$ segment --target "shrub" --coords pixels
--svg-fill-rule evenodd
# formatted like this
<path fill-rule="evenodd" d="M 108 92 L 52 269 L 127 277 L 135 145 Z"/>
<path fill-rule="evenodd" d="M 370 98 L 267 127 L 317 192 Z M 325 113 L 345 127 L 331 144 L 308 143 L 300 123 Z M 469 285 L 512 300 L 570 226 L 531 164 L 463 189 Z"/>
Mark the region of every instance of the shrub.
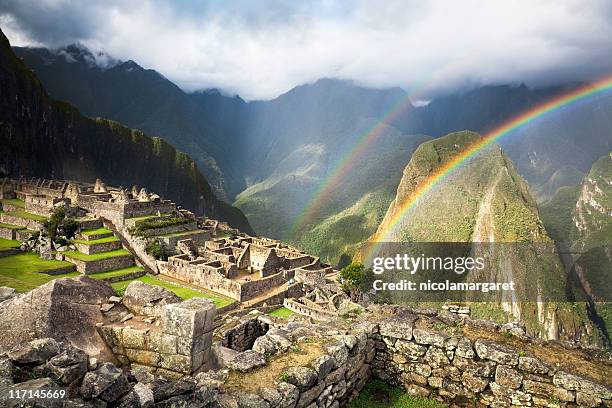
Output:
<path fill-rule="evenodd" d="M 342 283 L 343 288 L 347 293 L 351 295 L 355 295 L 359 292 L 365 270 L 364 264 L 359 263 L 351 263 L 345 267 L 340 271 L 340 275 Z"/>
<path fill-rule="evenodd" d="M 165 244 L 158 239 L 148 241 L 145 248 L 145 252 L 149 255 L 154 257 L 155 259 L 165 261 L 168 259 L 168 253 Z"/>
<path fill-rule="evenodd" d="M 54 208 L 48 220 L 43 223 L 43 234 L 56 242 L 59 234 L 63 235 L 67 238 L 70 239 L 74 237 L 79 227 L 78 223 L 74 219 L 66 217 L 65 211 L 65 207 L 62 205 Z"/>

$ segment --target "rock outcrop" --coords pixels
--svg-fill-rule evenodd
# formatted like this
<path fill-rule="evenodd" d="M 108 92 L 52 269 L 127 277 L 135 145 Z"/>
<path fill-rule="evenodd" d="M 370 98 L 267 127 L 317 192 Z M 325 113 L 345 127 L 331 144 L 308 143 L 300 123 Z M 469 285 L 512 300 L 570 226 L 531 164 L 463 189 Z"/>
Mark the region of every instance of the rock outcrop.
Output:
<path fill-rule="evenodd" d="M 91 355 L 107 361 L 114 361 L 114 357 L 96 331 L 95 324 L 102 320 L 100 305 L 106 302 L 109 297 L 114 295 L 113 289 L 104 282 L 86 277 L 68 278 L 54 280 L 31 291 L 0 303 L 0 352 L 6 352 L 21 344 L 34 340 L 44 338 L 49 338 L 70 343 Z"/>

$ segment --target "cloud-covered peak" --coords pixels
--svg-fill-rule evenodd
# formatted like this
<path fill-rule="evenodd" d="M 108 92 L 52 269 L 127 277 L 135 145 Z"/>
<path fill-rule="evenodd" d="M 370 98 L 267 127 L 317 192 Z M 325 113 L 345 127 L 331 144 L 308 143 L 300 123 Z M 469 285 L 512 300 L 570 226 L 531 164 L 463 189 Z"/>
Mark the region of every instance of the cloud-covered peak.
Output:
<path fill-rule="evenodd" d="M 353 80 L 358 84 L 374 87 L 401 86 L 418 100 L 428 100 L 439 93 L 488 84 L 525 82 L 529 86 L 542 86 L 568 81 L 587 81 L 612 71 L 612 1 L 594 0 L 586 4 L 580 0 L 540 1 L 523 0 L 508 2 L 481 0 L 447 1 L 443 0 L 417 1 L 393 0 L 382 2 L 369 0 L 290 2 L 264 0 L 255 2 L 239 0 L 201 2 L 197 1 L 168 2 L 160 0 L 112 0 L 104 2 L 61 0 L 5 0 L 0 3 L 0 25 L 14 45 L 40 45 L 55 47 L 78 42 L 93 50 L 104 49 L 107 53 L 123 60 L 132 59 L 161 73 L 187 90 L 218 88 L 230 94 L 238 93 L 248 99 L 272 98 L 296 86 L 327 77 Z"/>

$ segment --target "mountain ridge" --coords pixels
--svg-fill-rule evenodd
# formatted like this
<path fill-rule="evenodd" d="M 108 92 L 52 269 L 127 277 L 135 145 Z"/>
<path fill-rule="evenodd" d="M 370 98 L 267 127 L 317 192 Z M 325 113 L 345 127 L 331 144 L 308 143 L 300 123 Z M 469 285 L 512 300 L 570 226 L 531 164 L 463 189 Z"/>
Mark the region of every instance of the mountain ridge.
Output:
<path fill-rule="evenodd" d="M 70 104 L 50 98 L 35 74 L 13 53 L 8 40 L 0 30 L 0 85 L 3 91 L 0 95 L 1 114 L 0 121 L 3 125 L 0 130 L 0 171 L 5 175 L 47 177 L 92 181 L 99 176 L 111 184 L 122 185 L 129 180 L 176 201 L 200 214 L 205 214 L 225 220 L 234 226 L 249 231 L 253 231 L 247 220 L 239 210 L 217 199 L 196 165 L 187 154 L 179 151 L 160 138 L 152 138 L 139 131 L 127 128 L 113 121 L 99 118 L 93 119 L 82 116 L 78 110 Z"/>

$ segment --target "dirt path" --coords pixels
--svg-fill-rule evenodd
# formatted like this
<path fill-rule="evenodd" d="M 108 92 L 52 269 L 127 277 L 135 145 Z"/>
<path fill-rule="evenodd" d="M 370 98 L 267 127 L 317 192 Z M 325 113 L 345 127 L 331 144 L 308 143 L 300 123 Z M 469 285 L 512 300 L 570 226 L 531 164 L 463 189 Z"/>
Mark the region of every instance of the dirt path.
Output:
<path fill-rule="evenodd" d="M 499 170 L 495 180 L 489 188 L 479 206 L 478 214 L 476 220 L 472 242 L 494 242 L 495 240 L 493 218 L 491 211 L 491 204 L 494 192 L 503 174 L 502 172 L 508 170 L 504 167 Z"/>

